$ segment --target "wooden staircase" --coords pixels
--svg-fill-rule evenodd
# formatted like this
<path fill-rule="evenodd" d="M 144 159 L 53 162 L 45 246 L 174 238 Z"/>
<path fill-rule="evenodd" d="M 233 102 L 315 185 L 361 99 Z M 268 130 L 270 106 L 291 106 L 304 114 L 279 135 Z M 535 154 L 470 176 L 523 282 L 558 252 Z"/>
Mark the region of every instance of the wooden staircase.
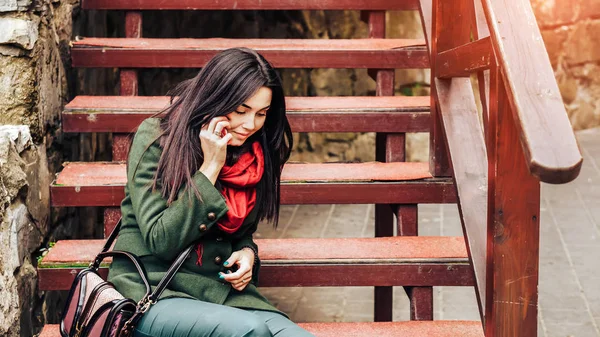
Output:
<path fill-rule="evenodd" d="M 116 224 L 126 181 L 125 168 L 129 138 L 141 121 L 168 105 L 168 97 L 137 97 L 137 68 L 178 67 L 201 67 L 217 52 L 231 47 L 244 46 L 256 49 L 279 68 L 367 68 L 377 84 L 377 97 L 287 97 L 287 109 L 293 132 L 377 132 L 376 163 L 312 164 L 288 164 L 282 172 L 282 204 L 376 203 L 375 237 L 342 239 L 258 239 L 262 263 L 260 287 L 321 286 L 375 286 L 375 323 L 302 323 L 305 328 L 319 336 L 536 336 L 539 203 L 539 181 L 565 183 L 578 176 L 581 160 L 537 26 L 530 21 L 533 16 L 528 0 L 513 0 L 521 6 L 507 8 L 492 0 L 302 0 L 176 0 L 82 0 L 82 9 L 126 10 L 126 38 L 85 38 L 73 42 L 71 57 L 75 67 L 120 67 L 121 97 L 78 96 L 65 107 L 62 117 L 64 133 L 102 132 L 113 133 L 113 162 L 67 163 L 51 187 L 53 207 L 104 206 L 105 234 Z M 370 39 L 342 40 L 204 39 L 154 39 L 141 37 L 142 10 L 331 10 L 346 9 L 361 10 L 369 25 Z M 39 290 L 67 290 L 77 272 L 86 266 L 99 249 L 103 240 L 59 240 L 38 265 Z M 481 322 L 433 321 L 433 286 L 475 286 L 482 317 Z M 465 237 L 418 237 L 417 205 L 424 203 L 459 203 Z M 385 39 L 385 10 L 420 10 L 427 40 Z M 394 68 L 432 68 L 432 97 L 394 97 Z M 405 136 L 406 132 L 431 132 L 431 163 L 405 163 Z M 411 322 L 392 322 L 392 286 L 404 286 L 410 300 Z M 468 75 L 476 73 L 483 109 L 478 110 Z M 56 325 L 46 325 L 41 336 L 56 337 L 60 334 Z M 393 236 L 393 217 L 397 218 L 399 236 Z"/>

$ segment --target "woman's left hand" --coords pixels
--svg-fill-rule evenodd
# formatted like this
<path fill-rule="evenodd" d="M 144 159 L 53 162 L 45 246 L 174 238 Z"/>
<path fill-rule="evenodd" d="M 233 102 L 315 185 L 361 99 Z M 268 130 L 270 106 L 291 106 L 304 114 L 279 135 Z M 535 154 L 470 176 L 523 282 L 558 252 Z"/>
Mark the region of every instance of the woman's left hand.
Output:
<path fill-rule="evenodd" d="M 220 277 L 231 284 L 234 289 L 241 291 L 245 289 L 252 279 L 252 273 L 254 262 L 254 252 L 248 248 L 244 248 L 241 250 L 234 252 L 224 264 L 225 267 L 232 267 L 235 263 L 238 267 L 236 272 L 228 274 L 223 273 L 219 273 Z"/>

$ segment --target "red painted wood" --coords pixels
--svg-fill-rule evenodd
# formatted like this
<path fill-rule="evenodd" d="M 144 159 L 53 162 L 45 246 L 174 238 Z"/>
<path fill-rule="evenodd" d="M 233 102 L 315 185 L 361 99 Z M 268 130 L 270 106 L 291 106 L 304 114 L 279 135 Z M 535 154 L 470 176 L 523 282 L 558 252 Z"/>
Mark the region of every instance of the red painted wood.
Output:
<path fill-rule="evenodd" d="M 343 322 L 327 323 L 299 323 L 299 325 L 317 337 L 371 337 L 375 336 L 398 337 L 403 337 L 407 336 L 416 337 L 455 337 L 459 336 L 464 337 L 483 337 L 483 334 L 480 322 L 472 321 L 435 321 L 433 322 L 369 322 L 347 323 Z M 40 337 L 60 337 L 59 325 L 46 325 L 41 333 Z"/>
<path fill-rule="evenodd" d="M 117 38 L 87 38 L 74 42 L 71 52 L 72 66 L 77 67 L 154 68 L 159 67 L 200 68 L 217 53 L 228 48 L 245 46 L 257 50 L 277 68 L 427 68 L 429 64 L 427 54 L 422 40 L 382 39 L 355 39 L 349 40 L 337 39 L 331 40 L 281 39 L 277 40 L 269 39 L 153 39 L 143 38 L 139 39 Z"/>
<path fill-rule="evenodd" d="M 459 237 L 416 237 L 410 238 L 393 237 L 387 238 L 331 239 L 278 239 L 256 240 L 259 246 L 262 264 L 261 271 L 261 286 L 314 286 L 435 285 L 458 286 L 471 285 L 473 281 L 468 263 L 463 239 Z M 38 268 L 40 279 L 40 290 L 58 290 L 67 288 L 79 269 L 88 264 L 101 248 L 104 240 L 65 240 L 57 243 L 44 258 Z"/>
<path fill-rule="evenodd" d="M 480 302 L 480 309 L 485 308 L 486 261 L 487 233 L 486 218 L 488 183 L 488 173 L 485 142 L 481 125 L 479 119 L 471 83 L 469 78 L 455 78 L 451 80 L 436 80 L 435 85 L 440 98 L 440 104 L 442 120 L 450 151 L 450 156 L 453 167 L 459 199 L 459 211 L 477 282 L 476 293 Z"/>
<path fill-rule="evenodd" d="M 403 236 L 418 236 L 418 205 L 414 204 L 407 204 L 405 205 L 393 205 L 392 209 L 397 219 L 397 231 L 398 235 Z"/>
<path fill-rule="evenodd" d="M 452 175 L 450 164 L 448 160 L 447 151 L 438 110 L 435 87 L 431 86 L 431 96 L 430 111 L 431 117 L 430 138 L 430 169 L 433 175 L 437 177 L 448 177 Z M 435 59 L 432 55 L 437 55 L 437 44 L 435 42 L 438 36 L 434 34 L 436 27 L 433 25 L 434 21 L 433 0 L 420 0 L 420 12 L 422 20 L 423 30 L 425 34 L 427 45 L 429 51 L 430 59 Z M 431 83 L 435 83 L 435 63 L 430 60 L 431 65 Z"/>
<path fill-rule="evenodd" d="M 490 145 L 493 149 L 488 172 L 489 182 L 488 233 L 487 256 L 485 330 L 487 336 L 537 336 L 538 283 L 539 267 L 540 184 L 538 179 L 530 174 L 530 169 L 526 154 L 521 145 L 522 134 L 517 126 L 516 114 L 512 111 L 509 95 L 499 76 L 494 74 L 494 82 L 493 105 L 490 106 L 490 123 L 494 125 L 494 133 L 490 135 Z"/>
<path fill-rule="evenodd" d="M 438 262 L 466 261 L 467 255 L 465 243 L 463 237 L 436 236 L 423 237 L 406 237 L 366 238 L 300 238 L 278 239 L 257 239 L 256 241 L 260 248 L 260 258 L 265 262 L 278 263 L 294 261 L 294 263 L 324 263 L 328 261 L 332 263 L 347 263 L 363 260 L 376 260 L 380 263 L 387 262 L 405 263 L 414 260 L 426 264 L 428 259 Z M 67 264 L 71 265 L 84 264 L 92 259 L 101 249 L 105 240 L 62 240 L 57 243 L 43 259 L 40 264 L 40 268 L 48 268 L 56 265 Z"/>
<path fill-rule="evenodd" d="M 122 69 L 120 72 L 120 95 L 125 96 L 134 96 L 138 94 L 138 84 L 137 71 L 130 69 Z M 131 11 L 126 13 L 125 22 L 125 37 L 130 38 L 141 38 L 142 28 L 142 13 L 140 12 Z"/>
<path fill-rule="evenodd" d="M 393 97 L 286 97 L 287 116 L 294 132 L 396 132 L 400 131 L 411 132 L 427 132 L 429 128 L 429 97 L 414 97 L 399 96 Z M 161 96 L 142 97 L 94 96 L 78 96 L 66 105 L 62 115 L 63 132 L 114 132 L 127 133 L 134 132 L 143 120 L 159 112 L 168 105 L 169 98 Z"/>
<path fill-rule="evenodd" d="M 455 187 L 450 179 L 434 179 L 430 180 L 402 182 L 336 183 L 282 183 L 281 204 L 333 204 L 337 203 L 344 204 L 393 203 L 403 204 L 412 203 L 456 203 Z M 51 188 L 52 206 L 58 207 L 107 206 L 119 206 L 124 196 L 124 184 L 116 185 L 84 186 L 64 186 L 53 184 Z"/>
<path fill-rule="evenodd" d="M 82 0 L 82 9 L 144 10 L 414 10 L 418 9 L 418 1 L 414 0 L 388 1 L 390 0 L 305 0 L 301 1 L 295 0 L 216 0 L 209 1 L 201 0 L 183 0 L 175 1 L 153 0 Z"/>
<path fill-rule="evenodd" d="M 142 12 L 138 11 L 127 11 L 125 19 L 125 36 L 129 38 L 142 38 L 142 25 L 143 21 Z"/>
<path fill-rule="evenodd" d="M 416 321 L 433 321 L 434 317 L 433 312 L 433 287 L 424 287 L 405 287 L 407 294 L 410 299 L 410 319 Z"/>
<path fill-rule="evenodd" d="M 125 69 L 121 69 L 119 74 L 120 78 L 120 83 L 119 92 L 121 96 L 134 96 L 138 95 L 138 87 L 137 70 Z"/>
<path fill-rule="evenodd" d="M 436 57 L 436 74 L 438 78 L 467 77 L 475 72 L 489 69 L 491 59 L 493 52 L 490 38 L 486 37 L 440 53 Z"/>
<path fill-rule="evenodd" d="M 412 286 L 472 286 L 474 283 L 469 263 L 466 261 L 462 263 L 436 263 L 424 264 L 416 262 L 401 264 L 366 264 L 362 263 L 350 264 L 334 264 L 330 265 L 316 264 L 309 265 L 303 264 L 268 264 L 261 265 L 261 277 L 258 286 L 265 287 L 292 287 L 301 286 L 305 287 L 342 286 L 371 286 L 384 287 L 405 285 Z M 68 290 L 75 276 L 84 267 L 76 267 L 72 268 L 46 268 L 38 269 L 38 286 L 40 290 Z M 101 268 L 101 272 L 106 276 L 108 268 Z"/>
<path fill-rule="evenodd" d="M 335 96 L 301 97 L 286 97 L 286 108 L 288 112 L 352 111 L 372 112 L 383 111 L 388 112 L 411 111 L 429 111 L 429 96 L 396 96 L 384 97 L 362 96 Z M 65 106 L 65 112 L 76 113 L 99 111 L 119 113 L 124 112 L 147 113 L 157 113 L 162 109 L 168 106 L 170 97 L 163 96 L 122 97 L 118 96 L 77 96 Z"/>
<path fill-rule="evenodd" d="M 282 204 L 347 203 L 396 203 L 400 204 L 413 203 L 452 203 L 456 200 L 455 189 L 450 179 L 428 179 L 412 181 L 367 182 L 347 182 L 313 183 L 302 181 L 282 181 Z M 93 163 L 69 163 L 60 174 L 51 188 L 53 206 L 59 207 L 76 206 L 119 206 L 121 201 L 124 197 L 124 184 L 126 183 L 125 164 L 106 162 L 97 162 Z M 310 172 L 310 167 L 336 167 L 336 165 L 351 165 L 345 167 L 346 172 L 352 179 L 356 179 L 369 170 L 372 164 L 288 164 L 284 170 L 289 172 L 290 176 L 301 177 L 302 172 Z M 407 164 L 392 163 L 380 163 L 376 166 L 395 168 L 394 170 Z M 326 175 L 333 178 L 339 173 L 333 170 L 325 170 L 323 177 L 314 179 L 326 179 Z M 386 176 L 377 177 L 371 176 L 377 180 L 384 179 L 401 178 L 403 173 L 395 171 L 396 177 Z M 412 171 L 410 178 L 414 179 L 418 176 Z M 423 164 L 411 163 L 414 168 Z M 421 169 L 420 174 L 426 175 Z"/>
<path fill-rule="evenodd" d="M 104 237 L 106 238 L 112 231 L 116 225 L 118 221 L 121 216 L 120 207 L 106 207 L 104 210 L 103 218 L 104 222 Z"/>
<path fill-rule="evenodd" d="M 482 0 L 497 60 L 502 72 L 503 80 L 515 119 L 524 152 L 530 172 L 544 182 L 553 183 L 566 183 L 576 178 L 580 171 L 583 159 L 579 150 L 554 74 L 548 55 L 529 0 L 512 0 L 510 6 L 494 1 Z"/>
<path fill-rule="evenodd" d="M 393 320 L 393 287 L 374 287 L 374 319 L 376 322 L 389 321 Z M 389 205 L 379 204 L 375 204 L 375 237 L 393 236 L 393 217 Z M 395 70 L 389 70 L 377 69 L 375 73 L 376 87 L 376 96 L 394 96 L 394 88 Z M 383 11 L 368 11 L 369 38 L 385 38 L 386 32 L 386 13 Z M 388 134 L 378 133 L 376 136 L 376 160 L 385 162 L 392 149 L 388 149 Z M 404 138 L 402 134 L 400 138 L 402 148 L 400 152 L 404 153 Z M 370 69 L 370 75 L 373 76 L 373 69 Z"/>
<path fill-rule="evenodd" d="M 115 133 L 114 135 L 113 133 L 112 155 L 113 156 L 112 161 L 126 161 L 131 139 L 132 134 Z"/>
<path fill-rule="evenodd" d="M 311 182 L 372 181 L 401 181 L 431 178 L 426 163 L 415 162 L 401 163 L 389 163 L 368 162 L 364 163 L 331 163 L 289 164 L 284 167 L 281 178 L 282 182 Z M 110 162 L 72 162 L 66 164 L 56 180 L 55 185 L 76 186 L 92 186 L 118 184 L 122 185 L 126 183 L 125 164 Z"/>
<path fill-rule="evenodd" d="M 386 31 L 385 23 L 386 11 L 377 11 L 372 8 L 370 10 L 364 12 L 368 18 L 369 38 L 385 39 Z"/>

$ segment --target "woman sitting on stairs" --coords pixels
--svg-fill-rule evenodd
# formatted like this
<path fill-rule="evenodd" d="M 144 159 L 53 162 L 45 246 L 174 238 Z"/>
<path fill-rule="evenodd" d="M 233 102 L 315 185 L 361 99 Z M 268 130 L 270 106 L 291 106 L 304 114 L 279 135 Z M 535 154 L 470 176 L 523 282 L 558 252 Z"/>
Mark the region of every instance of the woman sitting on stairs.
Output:
<path fill-rule="evenodd" d="M 255 51 L 243 47 L 220 52 L 193 78 L 180 83 L 172 93 L 172 104 L 160 114 L 141 122 L 132 142 L 127 163 L 127 182 L 121 208 L 123 219 L 119 236 L 113 249 L 128 251 L 140 257 L 152 286 L 156 286 L 174 260 L 186 248 L 195 243 L 195 250 L 177 273 L 159 300 L 143 317 L 133 335 L 139 337 L 182 336 L 279 336 L 313 336 L 289 320 L 264 297 L 256 289 L 260 264 L 258 248 L 252 238 L 260 220 L 267 219 L 277 225 L 279 208 L 281 169 L 289 157 L 292 145 L 292 134 L 285 112 L 284 94 L 279 77 L 269 63 Z M 124 296 L 139 301 L 146 291 L 133 265 L 122 258 L 115 258 L 110 267 L 108 278 Z"/>

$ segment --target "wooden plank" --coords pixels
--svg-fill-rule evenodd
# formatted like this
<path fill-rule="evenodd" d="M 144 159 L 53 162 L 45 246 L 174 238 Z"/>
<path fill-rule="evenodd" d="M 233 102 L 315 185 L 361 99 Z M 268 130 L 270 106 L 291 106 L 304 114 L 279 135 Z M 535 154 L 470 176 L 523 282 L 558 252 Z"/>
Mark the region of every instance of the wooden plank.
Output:
<path fill-rule="evenodd" d="M 440 100 L 440 110 L 454 173 L 459 201 L 459 210 L 471 261 L 473 265 L 476 281 L 476 293 L 480 302 L 480 313 L 485 309 L 487 233 L 486 223 L 487 215 L 487 183 L 488 175 L 486 148 L 483 132 L 478 116 L 475 100 L 469 78 L 455 78 L 451 80 L 441 80 L 437 79 L 435 83 Z"/>
<path fill-rule="evenodd" d="M 415 286 L 410 287 L 404 287 L 408 296 L 410 299 L 410 320 L 419 321 L 433 321 L 434 317 L 433 312 L 433 287 Z"/>
<path fill-rule="evenodd" d="M 448 160 L 447 151 L 444 139 L 438 110 L 435 86 L 431 86 L 431 95 L 430 112 L 431 116 L 430 139 L 430 169 L 432 174 L 437 177 L 447 176 L 451 176 L 451 169 Z M 420 0 L 420 11 L 428 49 L 430 57 L 431 71 L 431 83 L 435 83 L 435 59 L 434 55 L 437 55 L 437 46 L 433 42 L 435 39 L 434 32 L 435 26 L 433 26 L 434 17 L 433 6 L 433 0 Z"/>
<path fill-rule="evenodd" d="M 119 74 L 120 78 L 120 95 L 125 96 L 134 96 L 138 95 L 138 82 L 137 71 L 133 69 L 122 69 Z M 130 11 L 126 13 L 125 20 L 125 37 L 130 38 L 141 38 L 142 34 L 142 12 Z"/>
<path fill-rule="evenodd" d="M 294 132 L 397 132 L 401 131 L 412 132 L 427 132 L 429 128 L 429 96 L 415 97 L 400 96 L 387 98 L 386 97 L 286 97 L 287 116 Z M 78 96 L 65 106 L 62 116 L 63 132 L 115 132 L 124 133 L 134 132 L 143 120 L 158 113 L 169 104 L 169 97 L 162 96 L 138 97 L 98 96 Z"/>
<path fill-rule="evenodd" d="M 393 308 L 394 296 L 392 287 L 386 287 L 376 286 L 374 289 L 374 321 L 378 322 L 389 321 L 393 321 Z M 375 157 L 377 161 L 386 162 L 394 154 L 391 145 L 396 145 L 395 150 L 398 150 L 400 155 L 404 157 L 404 135 L 398 135 L 394 138 L 387 134 L 383 133 L 376 133 L 376 142 Z M 377 237 L 393 236 L 393 215 L 389 205 L 383 204 L 375 204 L 375 228 L 374 235 Z M 368 71 L 371 77 L 375 79 L 376 83 L 376 96 L 394 96 L 394 89 L 395 71 L 382 69 L 369 69 Z M 385 39 L 386 35 L 386 11 L 368 11 L 369 38 L 374 39 Z"/>
<path fill-rule="evenodd" d="M 83 0 L 81 5 L 83 9 L 128 10 L 414 10 L 418 9 L 418 0 L 412 0 L 390 1 L 388 0 L 305 0 L 301 1 L 293 0 L 214 0 L 210 1 L 202 0 L 183 0 L 175 1 L 153 0 Z"/>
<path fill-rule="evenodd" d="M 436 59 L 436 74 L 438 78 L 467 77 L 471 75 L 471 73 L 488 69 L 490 65 L 490 60 L 493 52 L 490 38 L 488 37 L 471 42 L 452 49 L 439 53 Z"/>
<path fill-rule="evenodd" d="M 496 126 L 490 136 L 491 151 L 488 176 L 489 180 L 488 233 L 487 258 L 485 330 L 487 336 L 537 336 L 538 281 L 539 267 L 539 242 L 540 186 L 539 180 L 530 174 L 527 160 L 521 145 L 521 137 L 507 92 L 499 76 L 495 75 L 492 82 L 497 83 L 496 90 L 489 95 L 493 98 L 490 108 L 490 123 Z"/>
<path fill-rule="evenodd" d="M 400 204 L 415 203 L 456 203 L 456 197 L 455 188 L 450 179 L 434 179 L 425 181 L 403 182 L 353 183 L 306 183 L 282 184 L 281 204 L 337 204 L 396 203 Z M 54 207 L 108 206 L 119 206 L 124 196 L 124 185 L 88 186 L 68 186 L 52 185 L 51 189 L 52 203 Z M 85 198 L 80 197 L 85 194 Z"/>
<path fill-rule="evenodd" d="M 79 41 L 74 41 L 71 53 L 73 67 L 159 68 L 201 68 L 218 52 L 234 47 L 248 47 L 256 50 L 278 68 L 427 68 L 429 63 L 423 40 L 397 39 L 316 39 L 312 40 L 302 39 L 225 39 L 221 38 L 199 39 L 175 39 L 85 38 Z"/>
<path fill-rule="evenodd" d="M 545 46 L 543 41 L 529 0 L 513 0 L 509 6 L 500 1 L 482 0 L 493 43 L 501 70 L 520 136 L 521 142 L 530 172 L 544 182 L 553 183 L 566 183 L 576 178 L 581 168 L 582 160 L 564 105 Z"/>
<path fill-rule="evenodd" d="M 347 203 L 450 203 L 455 202 L 455 191 L 450 179 L 424 179 L 429 174 L 426 163 L 362 163 L 340 164 L 286 164 L 282 178 L 282 204 Z M 126 182 L 125 164 L 119 163 L 96 162 L 92 163 L 68 163 L 51 187 L 53 206 L 118 206 L 124 197 L 124 186 Z M 406 181 L 407 179 L 423 179 L 423 180 Z"/>
<path fill-rule="evenodd" d="M 446 263 L 433 263 L 427 264 L 416 262 L 401 264 L 394 264 L 384 263 L 375 265 L 369 264 L 334 264 L 328 265 L 318 264 L 270 265 L 265 261 L 261 266 L 261 275 L 259 286 L 263 287 L 330 286 L 398 286 L 402 285 L 417 286 L 473 286 L 472 274 L 469 263 L 465 260 L 464 262 Z M 68 290 L 75 276 L 84 266 L 77 267 L 51 268 L 38 269 L 38 285 L 40 290 Z M 101 271 L 103 276 L 107 276 L 107 267 L 102 267 Z"/>
<path fill-rule="evenodd" d="M 350 337 L 370 337 L 374 336 L 401 337 L 409 336 L 414 337 L 454 337 L 458 336 L 465 337 L 483 337 L 483 334 L 480 323 L 475 321 L 439 321 L 429 322 L 367 322 L 347 323 L 343 322 L 327 323 L 299 323 L 299 325 L 317 337 L 337 337 L 341 336 Z M 45 325 L 43 330 L 39 337 L 60 337 L 59 325 Z"/>
<path fill-rule="evenodd" d="M 280 286 L 319 286 L 430 285 L 465 286 L 472 285 L 473 280 L 470 271 L 464 241 L 461 237 L 415 237 L 409 238 L 394 237 L 390 238 L 275 239 L 256 240 L 260 248 L 261 266 L 261 286 L 269 287 Z M 38 268 L 40 279 L 40 290 L 59 290 L 67 288 L 79 269 L 86 267 L 100 249 L 105 240 L 65 240 L 57 243 L 43 259 Z"/>

